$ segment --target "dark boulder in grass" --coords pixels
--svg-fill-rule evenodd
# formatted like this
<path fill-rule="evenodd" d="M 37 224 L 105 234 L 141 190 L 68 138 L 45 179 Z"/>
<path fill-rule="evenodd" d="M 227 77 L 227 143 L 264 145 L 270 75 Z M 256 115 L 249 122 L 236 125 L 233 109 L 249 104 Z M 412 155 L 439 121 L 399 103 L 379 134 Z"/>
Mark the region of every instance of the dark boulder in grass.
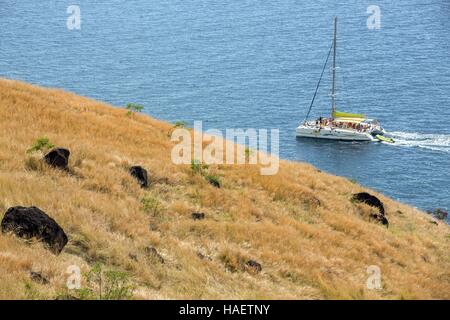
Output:
<path fill-rule="evenodd" d="M 192 219 L 195 220 L 203 220 L 205 218 L 205 214 L 201 212 L 195 212 L 191 214 Z"/>
<path fill-rule="evenodd" d="M 204 260 L 212 261 L 212 258 L 200 252 L 197 252 L 197 255 L 199 259 Z"/>
<path fill-rule="evenodd" d="M 36 207 L 26 207 L 16 206 L 8 209 L 3 218 L 1 224 L 1 229 L 3 233 L 12 232 L 19 237 L 28 239 L 35 238 L 45 243 L 54 254 L 59 254 L 67 243 L 68 239 L 64 231 L 56 222 L 40 209 Z"/>
<path fill-rule="evenodd" d="M 160 263 L 160 264 L 164 264 L 165 262 L 164 258 L 161 256 L 155 248 L 150 246 L 151 247 L 146 247 L 144 250 L 147 256 L 151 258 L 153 260 Z"/>
<path fill-rule="evenodd" d="M 385 215 L 385 211 L 383 203 L 376 197 L 370 194 L 365 192 L 361 192 L 353 195 L 352 200 L 358 202 L 366 203 L 368 205 L 379 209 L 380 214 L 383 216 Z"/>
<path fill-rule="evenodd" d="M 44 160 L 47 164 L 51 166 L 59 169 L 66 170 L 68 169 L 68 164 L 70 153 L 71 152 L 67 149 L 63 148 L 54 148 L 48 153 L 44 156 Z"/>
<path fill-rule="evenodd" d="M 387 227 L 389 227 L 389 223 L 386 217 L 385 216 L 385 211 L 383 203 L 376 197 L 368 193 L 364 192 L 361 193 L 353 194 L 352 201 L 364 203 L 368 205 L 378 209 L 380 213 L 376 214 L 371 214 L 369 218 L 372 222 L 373 221 L 377 222 Z"/>
<path fill-rule="evenodd" d="M 211 175 L 206 175 L 205 177 L 208 182 L 208 183 L 217 188 L 220 188 L 221 186 L 219 178 L 215 176 Z"/>
<path fill-rule="evenodd" d="M 140 166 L 132 166 L 129 170 L 130 175 L 134 177 L 142 188 L 147 188 L 149 184 L 148 181 L 148 175 L 147 170 Z"/>
<path fill-rule="evenodd" d="M 389 225 L 389 222 L 385 216 L 380 214 L 374 214 L 370 215 L 370 220 L 373 220 L 387 227 L 388 229 Z"/>
<path fill-rule="evenodd" d="M 41 284 L 45 284 L 44 285 L 49 283 L 48 279 L 41 274 L 42 273 L 36 272 L 31 271 L 30 274 L 30 278 L 34 281 Z"/>
<path fill-rule="evenodd" d="M 249 260 L 246 262 L 246 266 L 247 270 L 253 273 L 258 273 L 262 271 L 262 268 L 261 264 L 254 260 Z"/>

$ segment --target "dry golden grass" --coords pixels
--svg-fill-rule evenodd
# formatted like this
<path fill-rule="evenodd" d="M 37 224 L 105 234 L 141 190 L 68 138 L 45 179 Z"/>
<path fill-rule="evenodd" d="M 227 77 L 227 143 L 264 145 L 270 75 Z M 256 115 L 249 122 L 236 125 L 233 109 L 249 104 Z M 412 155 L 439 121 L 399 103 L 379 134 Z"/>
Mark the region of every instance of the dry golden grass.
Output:
<path fill-rule="evenodd" d="M 362 187 L 345 179 L 320 172 L 310 165 L 281 161 L 279 174 L 272 176 L 261 176 L 257 167 L 248 165 L 230 166 L 212 166 L 212 170 L 221 177 L 222 189 L 214 188 L 201 177 L 193 175 L 189 166 L 175 166 L 169 158 L 173 144 L 168 135 L 173 126 L 140 114 L 128 118 L 124 110 L 58 90 L 45 89 L 10 80 L 0 80 L 0 219 L 10 205 L 39 206 L 63 227 L 70 239 L 61 255 L 55 256 L 38 242 L 25 241 L 8 234 L 0 235 L 0 299 L 54 298 L 65 289 L 68 265 L 79 265 L 85 272 L 97 261 L 111 268 L 128 272 L 136 288 L 134 298 L 155 299 L 383 299 L 450 299 L 450 228 L 442 222 L 437 225 L 430 223 L 431 217 L 372 191 L 384 202 L 390 224 L 388 229 L 365 218 L 372 208 L 362 204 L 353 204 L 350 200 L 352 193 L 363 191 Z M 37 138 L 47 136 L 55 145 L 71 149 L 70 174 L 50 169 L 25 152 Z M 127 172 L 127 166 L 138 163 L 149 170 L 152 183 L 148 190 L 140 189 Z M 367 269 L 371 264 L 381 267 L 383 289 L 379 290 L 366 289 Z M 241 264 L 248 258 L 262 263 L 262 273 L 249 273 Z M 39 271 L 51 282 L 45 285 L 30 281 L 30 271 Z M 164 259 L 164 264 L 148 257 L 144 248 L 149 246 L 155 247 Z M 145 197 L 153 199 L 159 204 L 156 209 L 145 211 L 140 200 Z M 206 212 L 205 220 L 193 221 L 189 215 L 194 211 Z"/>

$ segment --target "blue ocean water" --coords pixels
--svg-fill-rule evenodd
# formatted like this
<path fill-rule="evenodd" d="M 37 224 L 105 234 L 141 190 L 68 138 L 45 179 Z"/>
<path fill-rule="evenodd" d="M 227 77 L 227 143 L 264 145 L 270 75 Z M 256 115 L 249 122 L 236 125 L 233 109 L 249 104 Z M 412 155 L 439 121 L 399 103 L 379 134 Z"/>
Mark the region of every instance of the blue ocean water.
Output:
<path fill-rule="evenodd" d="M 305 161 L 331 173 L 348 177 L 397 199 L 423 209 L 439 207 L 450 209 L 450 4 L 449 0 L 363 1 L 242 0 L 233 2 L 200 0 L 66 1 L 26 1 L 0 0 L 0 76 L 68 90 L 120 106 L 130 102 L 143 104 L 147 114 L 169 121 L 186 121 L 203 120 L 205 128 L 280 128 L 280 156 L 292 160 Z M 300 140 L 295 138 L 294 130 L 306 113 L 332 38 L 332 17 L 339 16 L 338 33 L 338 106 L 344 111 L 364 113 L 380 120 L 387 131 L 393 132 L 398 141 L 396 145 Z M 330 77 L 327 71 L 313 111 L 314 115 L 323 115 L 329 112 L 330 100 L 329 93 Z M 67 6 L 77 4 L 81 10 L 81 30 L 67 30 Z M 367 29 L 368 5 L 378 5 L 381 13 L 380 30 Z"/>

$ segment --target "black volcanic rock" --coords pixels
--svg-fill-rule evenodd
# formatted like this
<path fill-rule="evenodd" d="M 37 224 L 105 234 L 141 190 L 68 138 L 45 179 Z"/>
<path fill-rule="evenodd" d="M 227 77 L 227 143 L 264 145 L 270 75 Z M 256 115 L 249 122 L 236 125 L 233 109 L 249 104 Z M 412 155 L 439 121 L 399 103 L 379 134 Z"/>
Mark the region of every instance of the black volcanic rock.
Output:
<path fill-rule="evenodd" d="M 41 273 L 31 271 L 30 274 L 30 278 L 34 281 L 41 284 L 47 284 L 49 283 L 48 279 L 44 277 Z"/>
<path fill-rule="evenodd" d="M 192 219 L 197 220 L 203 220 L 205 218 L 205 214 L 201 212 L 195 212 L 191 214 L 192 218 Z"/>
<path fill-rule="evenodd" d="M 443 220 L 447 219 L 448 215 L 448 211 L 445 210 L 440 208 L 438 208 L 430 212 L 434 217 L 438 219 Z"/>
<path fill-rule="evenodd" d="M 371 216 L 370 214 L 370 219 L 382 224 L 382 225 L 386 225 L 384 226 L 389 227 L 389 222 L 387 218 L 383 215 L 379 214 L 372 214 Z"/>
<path fill-rule="evenodd" d="M 258 273 L 262 271 L 262 267 L 261 264 L 254 260 L 248 260 L 246 263 L 246 267 L 254 273 Z"/>
<path fill-rule="evenodd" d="M 156 261 L 162 264 L 166 263 L 165 262 L 164 258 L 161 256 L 155 248 L 150 246 L 151 247 L 146 247 L 144 250 L 147 255 L 147 256 Z"/>
<path fill-rule="evenodd" d="M 385 211 L 383 203 L 376 197 L 366 192 L 362 192 L 360 193 L 354 194 L 352 198 L 352 201 L 364 203 L 368 205 L 378 209 L 380 213 L 376 214 L 371 214 L 370 216 L 370 220 L 375 221 L 384 225 L 389 228 L 389 222 L 385 215 Z"/>
<path fill-rule="evenodd" d="M 28 239 L 31 238 L 36 238 L 45 243 L 54 254 L 59 254 L 67 243 L 68 239 L 63 229 L 51 218 L 45 213 L 37 207 L 26 207 L 17 206 L 8 209 L 1 222 L 1 229 L 3 233 L 9 232 L 13 232 L 16 236 Z"/>
<path fill-rule="evenodd" d="M 140 166 L 132 166 L 129 170 L 130 175 L 134 177 L 142 188 L 147 188 L 149 184 L 148 181 L 148 175 L 147 170 Z"/>
<path fill-rule="evenodd" d="M 352 199 L 353 201 L 366 203 L 368 205 L 379 209 L 380 214 L 383 216 L 385 215 L 385 211 L 383 203 L 376 197 L 368 193 L 364 192 L 360 193 L 358 193 L 353 195 Z"/>
<path fill-rule="evenodd" d="M 221 187 L 220 182 L 217 178 L 209 176 L 206 176 L 206 181 L 207 179 L 208 183 L 217 188 L 220 188 Z"/>
<path fill-rule="evenodd" d="M 55 167 L 56 168 L 66 170 L 68 169 L 68 164 L 70 153 L 71 152 L 67 149 L 63 148 L 56 148 L 47 153 L 44 157 L 44 161 L 51 166 Z"/>

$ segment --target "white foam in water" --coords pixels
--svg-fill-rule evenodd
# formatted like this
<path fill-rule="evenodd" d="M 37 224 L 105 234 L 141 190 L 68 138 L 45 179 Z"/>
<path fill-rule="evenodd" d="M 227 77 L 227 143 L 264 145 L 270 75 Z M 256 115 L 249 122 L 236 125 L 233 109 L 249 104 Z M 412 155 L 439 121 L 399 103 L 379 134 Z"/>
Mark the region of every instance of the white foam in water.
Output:
<path fill-rule="evenodd" d="M 427 134 L 419 133 L 397 132 L 389 132 L 389 135 L 393 137 L 396 142 L 392 145 L 407 147 L 417 147 L 437 151 L 445 152 L 450 154 L 450 135 L 440 134 Z"/>

